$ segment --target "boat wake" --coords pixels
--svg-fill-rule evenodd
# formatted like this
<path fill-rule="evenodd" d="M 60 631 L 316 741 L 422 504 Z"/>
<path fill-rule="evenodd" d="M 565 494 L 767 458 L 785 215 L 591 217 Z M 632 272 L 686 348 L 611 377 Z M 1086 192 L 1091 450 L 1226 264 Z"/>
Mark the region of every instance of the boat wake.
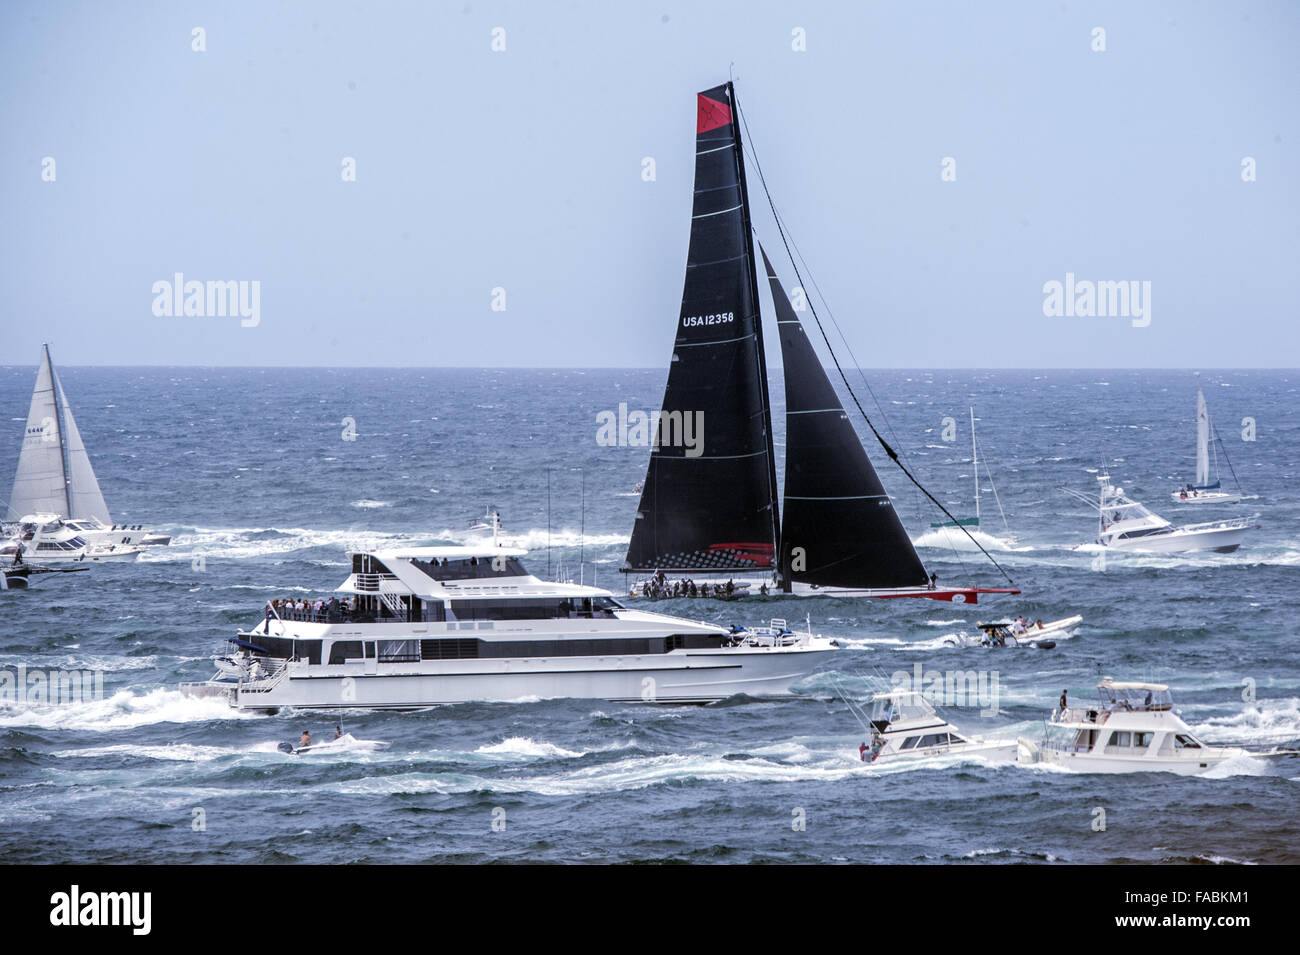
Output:
<path fill-rule="evenodd" d="M 932 529 L 912 538 L 913 547 L 979 552 L 974 542 L 963 533 L 944 529 Z M 1033 551 L 1033 546 L 1017 544 L 981 531 L 976 530 L 970 532 L 975 541 L 986 550 L 1013 553 Z"/>
<path fill-rule="evenodd" d="M 235 711 L 222 699 L 189 697 L 176 690 L 157 689 L 141 694 L 128 690 L 123 690 L 101 700 L 58 704 L 0 701 L 0 728 L 18 727 L 93 732 L 105 732 L 161 723 L 183 723 L 258 718 L 252 711 Z"/>

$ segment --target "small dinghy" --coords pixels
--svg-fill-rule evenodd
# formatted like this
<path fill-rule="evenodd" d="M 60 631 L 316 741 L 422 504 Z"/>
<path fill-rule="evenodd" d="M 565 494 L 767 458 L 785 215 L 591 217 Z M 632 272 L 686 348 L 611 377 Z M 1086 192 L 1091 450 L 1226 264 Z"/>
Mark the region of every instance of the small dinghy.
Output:
<path fill-rule="evenodd" d="M 289 742 L 281 742 L 278 746 L 279 752 L 294 755 L 301 755 L 309 753 L 321 753 L 378 749 L 387 746 L 387 742 L 372 740 L 359 740 L 349 733 L 345 733 L 333 739 L 299 746 Z"/>
<path fill-rule="evenodd" d="M 1058 640 L 1071 637 L 1082 622 L 1082 615 L 1076 615 L 1047 623 L 1025 624 L 1021 630 L 1015 621 L 977 623 L 978 633 L 970 636 L 964 631 L 947 635 L 944 639 L 945 645 L 955 647 L 1018 648 L 1055 649 Z"/>

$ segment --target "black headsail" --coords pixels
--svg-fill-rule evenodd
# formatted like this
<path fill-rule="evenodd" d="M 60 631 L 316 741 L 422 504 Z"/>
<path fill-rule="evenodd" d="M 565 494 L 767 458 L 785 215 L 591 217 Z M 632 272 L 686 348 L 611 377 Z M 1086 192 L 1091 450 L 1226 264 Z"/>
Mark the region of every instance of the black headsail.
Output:
<path fill-rule="evenodd" d="M 624 571 L 767 571 L 773 568 L 779 522 L 770 415 L 758 303 L 758 289 L 740 135 L 732 85 L 728 83 L 698 94 L 695 184 L 691 234 L 683 295 L 667 386 Z"/>
<path fill-rule="evenodd" d="M 786 395 L 786 467 L 780 565 L 787 579 L 808 584 L 869 589 L 925 586 L 928 576 L 912 544 L 764 251 L 763 258 L 775 305 L 783 359 Z"/>

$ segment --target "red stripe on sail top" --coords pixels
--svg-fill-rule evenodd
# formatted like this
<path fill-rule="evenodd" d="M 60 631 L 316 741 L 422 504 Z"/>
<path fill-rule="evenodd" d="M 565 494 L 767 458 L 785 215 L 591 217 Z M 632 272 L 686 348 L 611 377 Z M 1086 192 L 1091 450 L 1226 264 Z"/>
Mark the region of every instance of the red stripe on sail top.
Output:
<path fill-rule="evenodd" d="M 728 105 L 698 94 L 697 135 L 698 135 L 732 123 L 732 113 Z"/>

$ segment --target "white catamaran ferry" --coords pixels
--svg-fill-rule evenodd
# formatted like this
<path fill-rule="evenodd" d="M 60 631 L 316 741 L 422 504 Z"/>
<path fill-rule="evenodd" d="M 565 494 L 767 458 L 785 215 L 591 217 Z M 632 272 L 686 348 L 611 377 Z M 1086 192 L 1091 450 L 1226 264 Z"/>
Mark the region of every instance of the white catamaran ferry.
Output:
<path fill-rule="evenodd" d="M 188 695 L 224 696 L 234 708 L 263 710 L 283 707 L 407 709 L 470 701 L 515 701 L 533 698 L 578 698 L 636 702 L 705 703 L 736 695 L 779 696 L 823 661 L 838 644 L 828 638 L 789 631 L 780 620 L 760 629 L 731 628 L 623 607 L 606 589 L 546 581 L 529 574 L 519 559 L 527 552 L 490 544 L 350 553 L 353 571 L 330 600 L 269 602 L 262 622 L 230 639 L 231 651 L 216 660 L 218 672 L 209 682 L 181 685 Z"/>

